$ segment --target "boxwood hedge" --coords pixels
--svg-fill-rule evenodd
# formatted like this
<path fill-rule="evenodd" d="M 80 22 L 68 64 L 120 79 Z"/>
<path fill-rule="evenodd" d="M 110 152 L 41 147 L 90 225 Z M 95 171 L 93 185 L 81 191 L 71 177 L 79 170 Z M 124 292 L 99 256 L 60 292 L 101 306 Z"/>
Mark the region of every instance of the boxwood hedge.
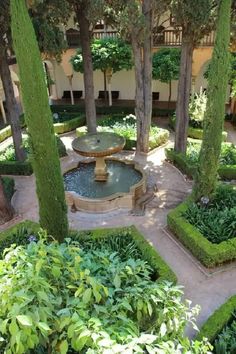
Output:
<path fill-rule="evenodd" d="M 167 223 L 169 228 L 176 236 L 186 248 L 190 250 L 193 255 L 206 267 L 209 268 L 217 266 L 223 264 L 223 263 L 232 261 L 236 259 L 236 238 L 232 238 L 226 241 L 224 241 L 218 244 L 214 244 L 207 240 L 204 236 L 196 227 L 192 225 L 183 217 L 183 213 L 187 210 L 190 202 L 190 198 L 188 200 L 182 203 L 173 210 L 167 215 Z"/>
<path fill-rule="evenodd" d="M 170 161 L 174 163 L 182 172 L 188 176 L 188 177 L 193 178 L 196 172 L 196 165 L 192 163 L 189 162 L 184 154 L 175 152 L 174 149 L 165 149 L 166 158 Z M 231 180 L 236 179 L 236 165 L 220 165 L 218 169 L 218 173 L 221 179 L 226 180 Z"/>
<path fill-rule="evenodd" d="M 207 338 L 212 344 L 216 338 L 218 334 L 220 334 L 225 326 L 231 321 L 233 314 L 233 313 L 236 309 L 236 296 L 232 296 L 221 306 L 213 313 L 203 325 L 200 330 L 200 331 L 196 337 L 197 340 L 202 340 L 204 337 Z"/>
<path fill-rule="evenodd" d="M 27 160 L 23 162 L 17 161 L 10 161 L 4 160 L 6 161 L 0 161 L 0 175 L 23 175 L 28 176 L 32 174 L 33 170 L 31 162 Z M 56 139 L 57 139 L 57 143 L 59 155 L 59 157 L 62 157 L 67 155 L 65 146 L 61 139 L 57 136 Z"/>

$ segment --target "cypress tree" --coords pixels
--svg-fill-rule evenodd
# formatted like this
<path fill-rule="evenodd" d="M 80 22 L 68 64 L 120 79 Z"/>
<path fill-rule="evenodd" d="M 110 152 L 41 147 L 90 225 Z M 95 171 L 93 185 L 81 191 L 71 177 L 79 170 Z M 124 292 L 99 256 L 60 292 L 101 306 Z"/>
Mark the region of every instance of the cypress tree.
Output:
<path fill-rule="evenodd" d="M 63 181 L 60 168 L 60 164 L 53 127 L 52 115 L 50 110 L 42 62 L 34 30 L 27 9 L 25 0 L 11 0 L 11 22 L 13 43 L 19 69 L 20 78 L 23 102 L 25 110 L 25 117 L 30 138 L 32 164 L 36 179 L 36 185 L 39 207 L 40 224 L 44 228 L 59 241 L 63 241 L 63 238 L 67 236 L 68 232 L 67 209 L 65 199 Z"/>
<path fill-rule="evenodd" d="M 217 185 L 217 173 L 221 148 L 223 124 L 224 122 L 227 85 L 228 81 L 229 55 L 230 25 L 230 18 L 231 0 L 220 0 L 216 34 L 216 40 L 209 75 L 207 98 L 208 98 L 206 111 L 204 119 L 204 128 L 202 145 L 199 158 L 199 165 L 194 188 L 194 196 L 196 200 L 203 196 L 207 196 L 210 197 L 215 190 Z"/>

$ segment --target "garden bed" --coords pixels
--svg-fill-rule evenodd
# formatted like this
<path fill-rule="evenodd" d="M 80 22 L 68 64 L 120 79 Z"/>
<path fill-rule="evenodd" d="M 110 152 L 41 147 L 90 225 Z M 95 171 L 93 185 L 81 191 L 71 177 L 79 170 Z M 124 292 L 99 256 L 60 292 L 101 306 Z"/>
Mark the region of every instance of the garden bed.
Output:
<path fill-rule="evenodd" d="M 124 147 L 125 150 L 135 150 L 136 146 L 136 119 L 134 115 L 129 115 L 125 117 L 121 115 L 113 115 L 104 118 L 98 121 L 98 132 L 113 132 L 118 134 L 122 136 L 126 139 L 126 143 Z M 149 149 L 152 150 L 164 144 L 168 141 L 169 134 L 168 130 L 160 128 L 156 126 L 152 125 L 150 131 L 149 145 Z M 76 128 L 76 135 L 81 136 L 87 133 L 87 127 Z"/>
<path fill-rule="evenodd" d="M 32 164 L 31 163 L 28 159 L 24 162 L 16 161 L 15 152 L 13 144 L 10 144 L 8 147 L 1 151 L 0 160 L 0 175 L 25 175 L 27 176 L 32 174 L 33 172 Z M 56 136 L 59 155 L 59 157 L 62 157 L 67 155 L 65 146 L 62 141 L 58 136 Z M 24 136 L 23 140 L 23 144 L 27 154 L 29 153 L 29 145 L 28 138 Z"/>
<path fill-rule="evenodd" d="M 96 106 L 96 113 L 100 115 L 111 115 L 116 114 L 123 115 L 134 114 L 134 112 L 135 108 L 131 106 L 98 106 L 100 105 Z M 83 105 L 75 105 L 67 104 L 65 105 L 51 105 L 50 107 L 53 113 L 64 112 L 71 113 L 69 112 L 74 112 L 81 113 L 85 114 L 85 106 Z M 173 115 L 174 111 L 173 109 L 165 109 L 157 108 L 153 107 L 152 112 L 152 116 L 155 117 L 167 117 L 171 115 Z"/>
<path fill-rule="evenodd" d="M 55 134 L 62 134 L 74 130 L 78 127 L 83 126 L 86 122 L 86 118 L 84 113 L 73 111 L 58 110 L 54 109 L 56 110 L 52 110 L 52 114 L 54 129 Z M 25 124 L 24 118 L 24 114 L 21 115 L 21 120 L 22 124 Z M 11 132 L 10 135 L 8 136 L 11 136 Z"/>
<path fill-rule="evenodd" d="M 205 200 L 196 204 L 189 199 L 170 212 L 167 217 L 168 228 L 172 231 L 185 247 L 189 249 L 194 256 L 206 267 L 211 268 L 236 259 L 236 209 L 235 205 L 236 195 L 236 190 L 229 186 L 221 186 L 217 191 L 212 201 L 207 205 Z"/>
<path fill-rule="evenodd" d="M 134 227 L 71 232 L 70 237 L 62 244 L 47 241 L 46 234 L 41 230 L 38 237 L 39 225 L 28 220 L 0 234 L 0 257 L 4 257 L 5 268 L 1 267 L 0 282 L 8 282 L 8 287 L 1 287 L 1 304 L 3 300 L 7 306 L 0 306 L 0 332 L 1 336 L 0 351 L 25 352 L 38 352 L 43 353 L 54 352 L 54 348 L 60 348 L 61 353 L 85 352 L 89 349 L 99 354 L 116 347 L 120 353 L 139 348 L 138 352 L 146 352 L 146 345 L 150 350 L 158 347 L 157 338 L 160 342 L 179 334 L 182 329 L 186 310 L 191 319 L 190 309 L 181 303 L 181 290 L 168 281 L 177 282 L 174 274 L 154 249 Z M 10 253 L 5 258 L 4 247 L 11 247 Z M 182 319 L 173 327 L 170 323 L 174 322 L 178 316 Z M 20 333 L 18 343 L 14 340 L 16 333 Z M 21 246 L 16 251 L 13 242 Z M 17 307 L 17 312 L 12 315 L 12 311 Z"/>
<path fill-rule="evenodd" d="M 167 159 L 172 162 L 185 174 L 189 177 L 193 178 L 196 172 L 198 160 L 199 153 L 201 144 L 198 142 L 189 142 L 187 149 L 187 153 L 185 156 L 184 154 L 175 152 L 174 149 L 166 149 L 165 151 Z M 222 143 L 222 148 L 220 160 L 220 164 L 218 169 L 218 173 L 221 179 L 225 180 L 229 180 L 236 179 L 236 148 L 233 144 L 227 143 Z"/>
<path fill-rule="evenodd" d="M 196 337 L 197 340 L 202 340 L 205 336 L 210 341 L 215 348 L 214 353 L 220 354 L 231 353 L 235 353 L 235 325 L 236 300 L 236 296 L 232 296 L 221 306 L 213 313 L 203 325 L 200 330 L 200 331 Z M 232 323 L 233 321 L 234 330 L 231 332 Z M 232 342 L 232 346 L 230 345 Z"/>

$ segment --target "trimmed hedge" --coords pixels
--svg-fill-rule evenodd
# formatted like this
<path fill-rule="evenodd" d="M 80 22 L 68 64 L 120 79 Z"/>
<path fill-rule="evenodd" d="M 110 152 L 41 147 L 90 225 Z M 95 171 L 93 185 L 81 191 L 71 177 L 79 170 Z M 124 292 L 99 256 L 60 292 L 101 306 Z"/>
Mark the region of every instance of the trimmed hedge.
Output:
<path fill-rule="evenodd" d="M 197 139 L 202 140 L 203 136 L 203 129 L 196 128 L 192 127 L 189 127 L 188 130 L 188 137 L 195 139 Z M 222 140 L 225 141 L 227 140 L 227 134 L 228 136 L 227 132 L 223 131 L 222 134 Z"/>
<path fill-rule="evenodd" d="M 190 126 L 189 125 L 188 132 L 188 137 L 195 139 L 197 139 L 202 140 L 203 136 L 203 129 Z M 169 125 L 171 129 L 175 130 L 175 124 L 176 120 L 175 116 L 171 116 L 170 118 Z M 228 135 L 226 131 L 223 131 L 222 134 L 222 141 L 226 141 Z"/>
<path fill-rule="evenodd" d="M 178 206 L 167 215 L 167 223 L 169 228 L 176 236 L 186 248 L 190 250 L 193 255 L 205 266 L 208 268 L 214 267 L 223 264 L 223 263 L 232 261 L 236 259 L 236 238 L 232 238 L 226 241 L 224 241 L 218 244 L 214 244 L 207 240 L 204 236 L 196 227 L 192 225 L 183 217 L 183 213 L 188 209 L 190 198 Z"/>
<path fill-rule="evenodd" d="M 54 132 L 57 134 L 61 134 L 74 130 L 78 127 L 79 127 L 83 126 L 86 122 L 86 120 L 85 115 L 78 115 L 77 117 L 73 118 L 62 123 L 54 123 Z"/>
<path fill-rule="evenodd" d="M 197 169 L 195 164 L 189 162 L 184 154 L 175 152 L 174 149 L 165 149 L 166 158 L 176 165 L 182 172 L 188 176 L 188 177 L 193 178 L 195 174 Z M 229 180 L 236 179 L 236 165 L 220 165 L 218 169 L 218 173 L 221 179 L 225 180 Z"/>
<path fill-rule="evenodd" d="M 163 133 L 162 131 L 156 135 L 150 135 L 149 140 L 149 145 L 150 151 L 164 144 L 168 141 L 169 135 L 169 134 L 168 130 L 163 129 Z M 136 148 L 136 140 L 134 139 L 129 139 L 125 138 L 126 140 L 125 147 L 124 145 L 124 150 L 135 150 Z M 82 126 L 84 127 L 77 128 L 76 131 L 76 136 L 79 137 L 84 135 L 87 133 L 87 129 L 86 126 Z"/>
<path fill-rule="evenodd" d="M 128 234 L 134 240 L 135 244 L 141 253 L 144 260 L 146 260 L 150 266 L 151 266 L 158 277 L 157 281 L 167 280 L 171 282 L 176 283 L 177 279 L 175 274 L 161 257 L 155 249 L 133 225 L 129 227 L 99 229 L 84 231 L 71 231 L 70 234 L 71 238 L 76 238 L 78 241 L 88 239 L 99 239 L 112 238 L 117 235 L 122 235 L 119 237 L 124 237 Z M 5 247 L 9 247 L 14 241 L 14 237 L 22 231 L 29 235 L 33 233 L 37 233 L 40 228 L 39 224 L 29 221 L 24 221 L 0 233 L 0 253 Z"/>
<path fill-rule="evenodd" d="M 196 337 L 196 340 L 202 340 L 204 337 L 207 338 L 212 344 L 216 338 L 218 334 L 220 334 L 225 326 L 230 322 L 232 318 L 232 314 L 236 309 L 236 296 L 233 296 L 230 298 L 211 315 L 205 323 L 204 323 Z"/>
<path fill-rule="evenodd" d="M 7 198 L 10 202 L 15 191 L 15 183 L 14 179 L 7 177 L 3 177 L 2 179 L 3 183 L 3 187 Z"/>
<path fill-rule="evenodd" d="M 23 162 L 17 161 L 0 161 L 0 175 L 23 175 L 28 176 L 32 174 L 33 170 L 31 162 L 27 160 Z M 59 157 L 62 157 L 67 155 L 66 148 L 64 144 L 61 139 L 57 136 L 56 135 Z"/>
<path fill-rule="evenodd" d="M 11 137 L 12 133 L 11 132 L 11 128 L 9 124 L 8 126 L 7 126 L 4 128 L 0 130 L 0 143 L 7 139 L 7 138 Z"/>
<path fill-rule="evenodd" d="M 130 114 L 135 114 L 134 107 L 130 106 L 131 107 L 123 106 L 125 107 L 119 106 L 97 106 L 96 109 L 97 114 L 102 115 L 119 114 L 123 114 L 125 115 Z M 53 113 L 64 112 L 72 112 L 85 113 L 85 107 L 81 105 L 72 105 L 66 104 L 68 105 L 52 105 L 50 106 Z M 166 116 L 173 115 L 173 114 L 175 110 L 171 109 L 165 109 L 155 108 L 155 106 L 152 110 L 152 116 L 161 116 L 165 117 Z"/>

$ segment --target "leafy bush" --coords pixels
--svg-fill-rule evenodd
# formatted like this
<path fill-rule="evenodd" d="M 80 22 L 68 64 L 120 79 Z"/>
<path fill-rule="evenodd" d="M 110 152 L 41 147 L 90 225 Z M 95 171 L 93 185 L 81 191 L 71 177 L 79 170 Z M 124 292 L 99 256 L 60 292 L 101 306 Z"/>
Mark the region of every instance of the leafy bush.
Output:
<path fill-rule="evenodd" d="M 16 161 L 15 151 L 13 143 L 8 146 L 8 147 L 1 151 L 0 157 L 0 161 L 4 162 L 7 161 Z M 60 138 L 56 135 L 57 144 L 58 148 L 59 156 L 62 157 L 66 155 L 66 149 L 64 144 Z M 29 140 L 28 136 L 23 138 L 23 146 L 27 154 L 31 153 L 30 152 Z"/>
<path fill-rule="evenodd" d="M 110 131 L 118 134 L 124 137 L 126 141 L 125 149 L 131 149 L 135 148 L 136 144 L 137 136 L 136 121 L 136 117 L 131 114 L 124 117 L 123 115 L 115 115 L 103 118 L 99 122 L 98 131 Z M 160 128 L 156 126 L 152 125 L 150 129 L 149 148 L 153 149 L 167 142 L 168 141 L 169 133 L 167 130 Z"/>
<path fill-rule="evenodd" d="M 236 320 L 234 320 L 228 325 L 227 325 L 217 337 L 214 343 L 214 353 L 219 354 L 232 354 L 236 353 L 236 339 L 235 335 L 236 331 Z"/>
<path fill-rule="evenodd" d="M 221 185 L 217 190 L 211 201 L 208 200 L 208 198 L 202 198 L 200 202 L 196 203 L 191 203 L 188 208 L 184 213 L 183 216 L 187 219 L 190 224 L 195 226 L 210 242 L 215 243 L 219 243 L 226 240 L 236 237 L 236 190 L 229 186 L 225 186 Z"/>
<path fill-rule="evenodd" d="M 189 105 L 190 126 L 197 128 L 203 128 L 203 121 L 207 103 L 207 96 L 205 92 L 201 89 L 199 93 L 194 93 L 191 97 Z"/>
<path fill-rule="evenodd" d="M 220 164 L 225 165 L 236 165 L 236 149 L 235 145 L 227 143 L 222 143 L 221 150 L 220 160 Z M 198 161 L 201 145 L 199 142 L 192 142 L 188 141 L 187 151 L 187 155 L 186 155 L 189 162 L 195 165 Z"/>
<path fill-rule="evenodd" d="M 152 270 L 144 260 L 130 258 L 124 261 L 116 251 L 112 253 L 105 247 L 98 249 L 83 250 L 78 242 L 67 239 L 66 243 L 60 244 L 55 242 L 47 243 L 45 234 L 41 231 L 39 242 L 31 242 L 26 246 L 12 247 L 0 263 L 0 349 L 8 353 L 15 353 L 20 354 L 32 350 L 32 353 L 45 353 L 52 352 L 67 353 L 69 349 L 77 352 L 92 353 L 120 353 L 128 350 L 132 353 L 139 353 L 144 352 L 161 353 L 161 349 L 168 348 L 176 353 L 180 352 L 181 345 L 186 350 L 193 349 L 193 353 L 207 353 L 209 347 L 206 342 L 201 342 L 190 343 L 188 339 L 182 337 L 187 322 L 194 324 L 194 317 L 198 311 L 197 307 L 191 309 L 187 303 L 183 304 L 181 300 L 182 292 L 178 287 L 165 282 L 161 284 L 152 282 L 150 275 Z"/>

